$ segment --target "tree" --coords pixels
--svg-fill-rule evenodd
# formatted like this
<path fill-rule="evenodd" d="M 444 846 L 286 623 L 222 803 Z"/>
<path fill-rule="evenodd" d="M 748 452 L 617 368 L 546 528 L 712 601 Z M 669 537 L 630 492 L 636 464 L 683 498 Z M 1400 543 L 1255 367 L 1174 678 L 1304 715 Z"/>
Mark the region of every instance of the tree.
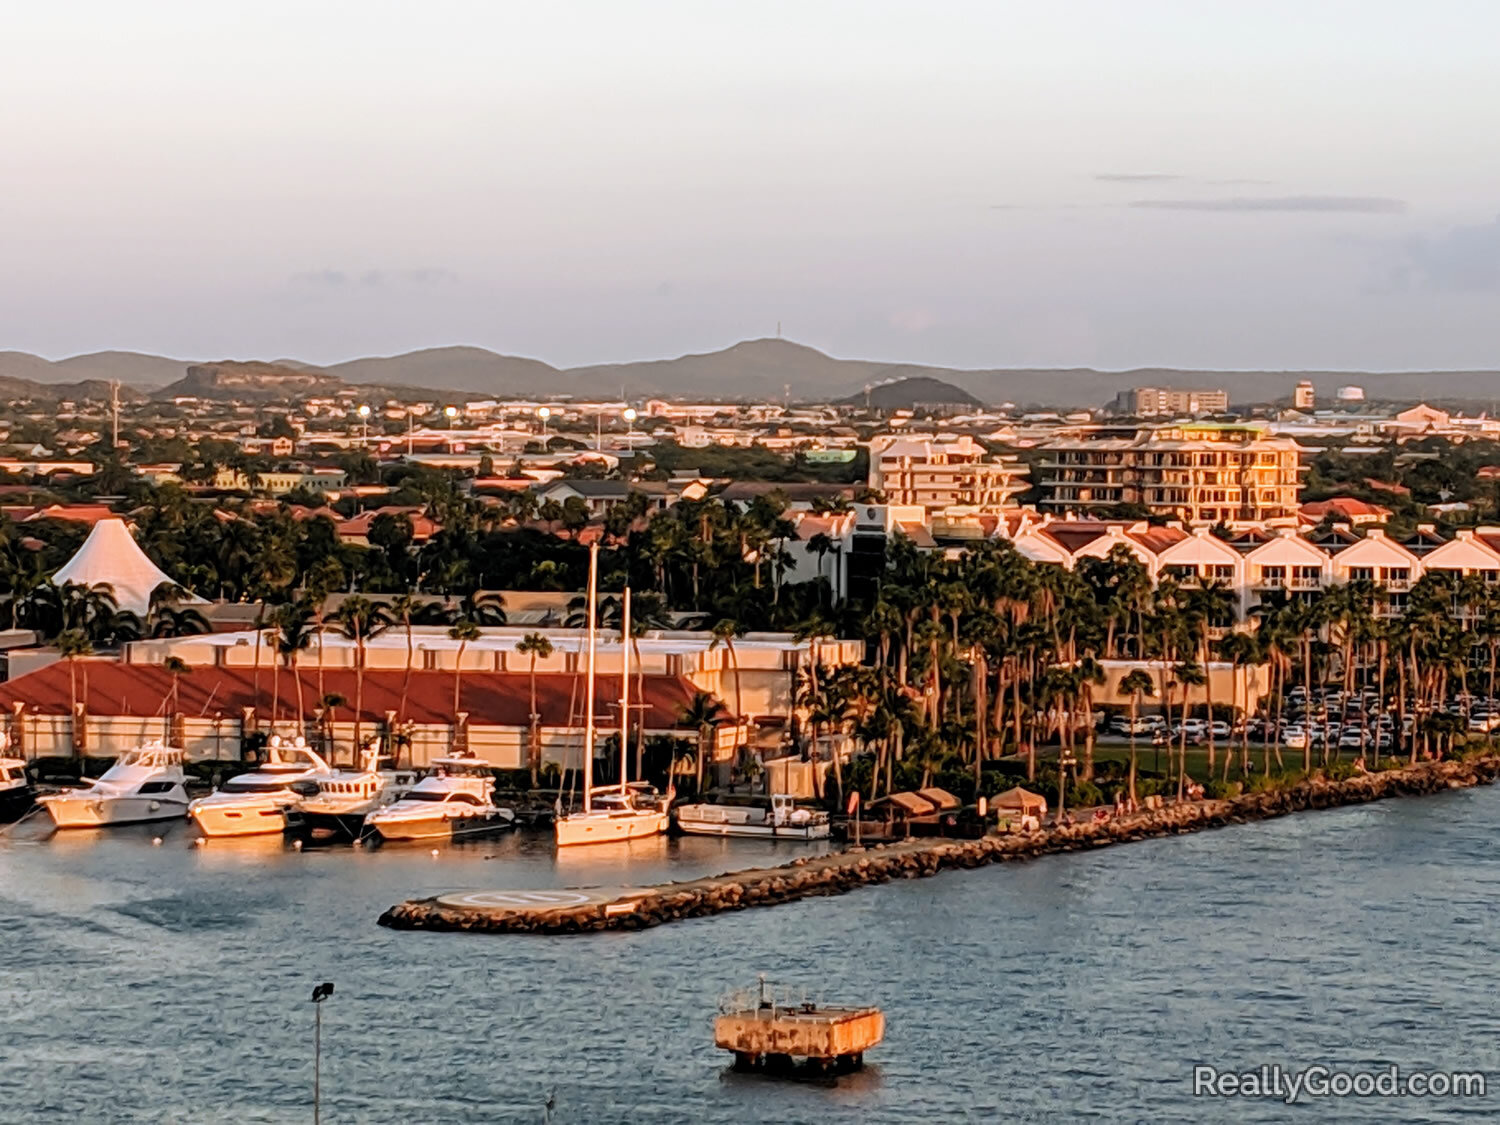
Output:
<path fill-rule="evenodd" d="M 1141 700 L 1146 696 L 1155 696 L 1154 679 L 1143 669 L 1135 669 L 1122 678 L 1118 688 L 1120 692 L 1129 696 L 1130 702 L 1130 754 L 1128 778 L 1128 793 L 1132 803 L 1137 801 L 1137 782 L 1138 768 L 1137 745 L 1137 725 Z"/>
<path fill-rule="evenodd" d="M 478 625 L 470 620 L 459 620 L 448 629 L 449 638 L 458 642 L 454 668 L 453 712 L 455 725 L 460 711 L 460 698 L 463 655 L 468 644 L 480 638 L 482 634 Z"/>
<path fill-rule="evenodd" d="M 712 628 L 713 639 L 710 644 L 710 652 L 721 645 L 725 647 L 730 663 L 734 680 L 735 700 L 735 719 L 748 733 L 748 724 L 743 711 L 743 704 L 738 662 L 734 646 L 734 640 L 745 632 L 738 622 L 728 618 L 721 618 Z"/>
<path fill-rule="evenodd" d="M 353 740 L 356 759 L 362 742 L 363 692 L 367 642 L 387 630 L 392 622 L 385 608 L 361 596 L 354 595 L 345 599 L 336 611 L 335 618 L 341 634 L 355 644 L 355 673 L 356 689 Z"/>
<path fill-rule="evenodd" d="M 530 699 L 528 761 L 530 767 L 532 787 L 536 788 L 539 782 L 540 758 L 540 717 L 537 707 L 536 663 L 539 658 L 545 659 L 553 654 L 554 649 L 549 639 L 543 634 L 534 632 L 526 635 L 516 646 L 516 652 L 529 656 L 529 695 Z"/>
<path fill-rule="evenodd" d="M 298 601 L 277 607 L 272 616 L 275 650 L 278 661 L 273 688 L 272 729 L 279 717 L 280 688 L 279 667 L 283 664 L 292 672 L 297 698 L 297 730 L 300 735 L 305 728 L 306 716 L 302 678 L 295 666 L 296 654 L 308 648 L 312 635 L 309 626 L 311 612 L 306 603 Z"/>
<path fill-rule="evenodd" d="M 697 691 L 683 708 L 680 717 L 685 724 L 695 727 L 698 732 L 697 750 L 695 768 L 695 791 L 700 797 L 704 790 L 703 785 L 706 760 L 711 749 L 713 731 L 725 712 L 722 704 L 709 692 Z"/>
<path fill-rule="evenodd" d="M 179 708 L 180 685 L 182 677 L 190 674 L 192 670 L 186 661 L 176 656 L 168 656 L 163 663 L 163 668 L 171 677 L 171 685 L 169 690 L 168 699 L 163 702 L 169 704 L 170 708 L 167 717 L 167 729 L 170 737 L 172 719 L 177 713 Z"/>
<path fill-rule="evenodd" d="M 67 662 L 69 670 L 70 702 L 70 732 L 75 755 L 81 759 L 82 743 L 77 727 L 79 711 L 77 679 L 77 661 L 93 652 L 92 644 L 87 634 L 82 629 L 69 629 L 59 633 L 54 642 L 60 657 Z"/>

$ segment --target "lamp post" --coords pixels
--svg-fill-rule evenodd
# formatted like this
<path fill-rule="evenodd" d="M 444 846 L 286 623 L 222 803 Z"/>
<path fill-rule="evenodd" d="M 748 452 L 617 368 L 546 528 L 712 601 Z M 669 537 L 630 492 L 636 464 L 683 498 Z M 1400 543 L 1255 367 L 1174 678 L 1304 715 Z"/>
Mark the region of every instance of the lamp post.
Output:
<path fill-rule="evenodd" d="M 627 446 L 633 446 L 633 424 L 638 416 L 637 410 L 632 407 L 628 407 L 623 411 L 622 416 L 627 424 L 628 429 L 627 440 Z"/>
<path fill-rule="evenodd" d="M 445 407 L 443 412 L 446 419 L 448 428 L 452 429 L 454 421 L 458 414 L 458 410 L 456 406 L 450 405 Z"/>
<path fill-rule="evenodd" d="M 551 415 L 550 407 L 542 406 L 537 409 L 536 413 L 540 423 L 540 431 L 543 445 L 545 446 L 547 435 L 547 422 Z"/>
<path fill-rule="evenodd" d="M 1059 793 L 1058 822 L 1061 823 L 1065 815 L 1065 795 L 1068 767 L 1076 764 L 1076 759 L 1069 749 L 1064 748 L 1060 752 L 1058 761 L 1059 767 Z"/>
<path fill-rule="evenodd" d="M 357 412 L 361 420 L 362 432 L 362 447 L 368 449 L 368 420 L 372 411 L 368 404 L 361 404 L 358 408 Z"/>
<path fill-rule="evenodd" d="M 320 1083 L 321 1041 L 321 1004 L 334 993 L 334 985 L 330 981 L 316 985 L 312 992 L 311 1001 L 315 1009 L 315 1074 L 314 1097 L 314 1124 L 319 1125 L 321 1096 Z"/>

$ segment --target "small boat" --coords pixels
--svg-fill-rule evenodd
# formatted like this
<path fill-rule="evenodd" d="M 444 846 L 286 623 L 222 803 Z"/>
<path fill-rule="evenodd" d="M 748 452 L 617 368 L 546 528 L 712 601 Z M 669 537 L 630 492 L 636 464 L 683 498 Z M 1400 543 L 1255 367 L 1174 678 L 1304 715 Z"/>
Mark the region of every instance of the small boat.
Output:
<path fill-rule="evenodd" d="M 370 812 L 364 819 L 365 832 L 386 841 L 410 841 L 460 838 L 491 834 L 514 827 L 516 815 L 512 809 L 498 807 L 493 803 L 494 779 L 492 763 L 474 757 L 452 756 L 432 760 L 433 771 L 395 802 Z"/>
<path fill-rule="evenodd" d="M 831 821 L 825 812 L 797 807 L 793 796 L 776 793 L 769 798 L 754 798 L 747 804 L 708 802 L 679 806 L 675 813 L 678 829 L 687 834 L 735 837 L 752 837 L 809 841 L 829 838 Z"/>
<path fill-rule="evenodd" d="M 288 746 L 277 736 L 267 746 L 268 760 L 255 769 L 231 778 L 212 794 L 193 801 L 187 811 L 202 834 L 208 837 L 236 837 L 282 833 L 287 825 L 287 812 L 317 792 L 317 782 L 333 777 L 335 771 L 300 738 Z"/>
<path fill-rule="evenodd" d="M 387 756 L 380 754 L 377 741 L 371 740 L 362 755 L 362 768 L 358 770 L 335 770 L 329 777 L 316 780 L 317 793 L 305 797 L 300 804 L 287 810 L 287 833 L 306 840 L 323 839 L 354 841 L 361 837 L 368 814 L 393 803 L 405 795 L 419 780 L 414 770 L 380 769 L 380 763 Z"/>
<path fill-rule="evenodd" d="M 184 751 L 155 741 L 121 754 L 104 774 L 84 787 L 42 796 L 38 799 L 58 829 L 90 828 L 178 819 L 186 813 L 189 805 L 183 767 Z"/>
<path fill-rule="evenodd" d="M 4 756 L 0 756 L 0 823 L 9 823 L 19 819 L 36 806 L 35 790 L 26 773 L 26 762 L 22 759 Z M 0 752 L 6 748 L 0 735 Z"/>

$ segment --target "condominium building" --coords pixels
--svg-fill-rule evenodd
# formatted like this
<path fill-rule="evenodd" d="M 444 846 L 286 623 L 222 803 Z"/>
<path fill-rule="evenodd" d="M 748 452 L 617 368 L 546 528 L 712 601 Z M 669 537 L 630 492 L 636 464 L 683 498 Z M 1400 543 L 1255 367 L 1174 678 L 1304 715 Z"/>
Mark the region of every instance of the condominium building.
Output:
<path fill-rule="evenodd" d="M 1043 496 L 1039 504 L 1054 511 L 1095 511 L 1119 505 L 1137 506 L 1154 515 L 1168 515 L 1193 523 L 1276 519 L 1297 515 L 1300 484 L 1300 447 L 1292 439 L 1270 437 L 1263 426 L 1197 423 L 1165 425 L 1132 430 L 1102 428 L 1077 439 L 1044 445 L 1038 470 Z"/>
<path fill-rule="evenodd" d="M 1012 455 L 992 454 L 970 436 L 938 437 L 879 435 L 870 441 L 869 487 L 883 493 L 887 504 L 895 506 L 922 506 L 928 513 L 958 509 L 992 513 L 1015 506 L 1015 496 L 1027 488 L 1023 480 L 1028 470 Z"/>
<path fill-rule="evenodd" d="M 1153 387 L 1138 387 L 1118 393 L 1113 407 L 1117 413 L 1138 417 L 1157 417 L 1225 413 L 1228 409 L 1228 392 L 1224 389 L 1184 389 Z"/>

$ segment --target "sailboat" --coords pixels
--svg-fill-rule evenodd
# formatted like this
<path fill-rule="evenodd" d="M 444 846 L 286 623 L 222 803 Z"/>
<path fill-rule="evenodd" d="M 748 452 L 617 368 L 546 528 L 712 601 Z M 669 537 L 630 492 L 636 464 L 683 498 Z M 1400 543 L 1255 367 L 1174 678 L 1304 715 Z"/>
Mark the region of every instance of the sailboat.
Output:
<path fill-rule="evenodd" d="M 622 680 L 620 756 L 620 785 L 595 792 L 593 788 L 594 720 L 594 697 L 596 670 L 598 543 L 591 544 L 587 599 L 587 646 L 583 764 L 583 810 L 558 817 L 554 825 L 557 846 L 566 846 L 616 842 L 664 834 L 668 825 L 671 796 L 661 797 L 649 786 L 628 781 L 630 646 L 630 590 L 625 589 L 622 610 Z"/>

